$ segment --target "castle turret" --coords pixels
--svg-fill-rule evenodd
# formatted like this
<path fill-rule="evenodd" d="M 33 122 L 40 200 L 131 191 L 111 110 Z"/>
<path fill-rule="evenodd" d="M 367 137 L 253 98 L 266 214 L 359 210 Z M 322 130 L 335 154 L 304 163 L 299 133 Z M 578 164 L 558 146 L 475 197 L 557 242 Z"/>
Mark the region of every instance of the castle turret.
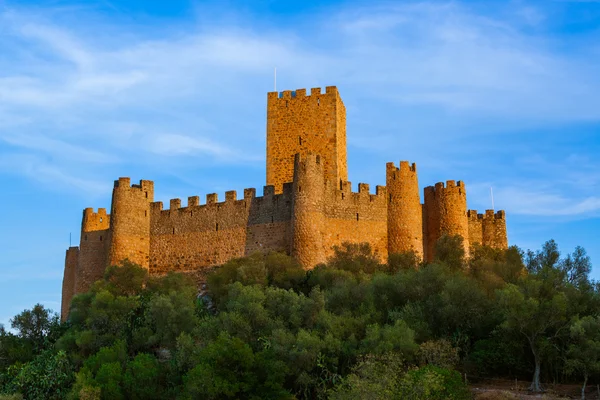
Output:
<path fill-rule="evenodd" d="M 507 249 L 508 247 L 506 227 L 505 211 L 502 210 L 494 213 L 494 210 L 488 210 L 487 209 L 482 221 L 482 228 L 483 244 L 494 248 L 503 249 Z"/>
<path fill-rule="evenodd" d="M 106 214 L 106 209 L 100 207 L 96 213 L 92 208 L 86 208 L 83 212 L 78 265 L 77 270 L 77 276 L 75 282 L 75 294 L 87 292 L 95 281 L 102 278 L 107 265 L 107 256 L 109 240 L 110 216 Z"/>
<path fill-rule="evenodd" d="M 424 193 L 425 200 L 424 207 L 427 222 L 426 233 L 426 261 L 433 261 L 435 245 L 438 239 L 443 235 L 460 235 L 463 239 L 465 251 L 465 255 L 469 256 L 469 224 L 467 215 L 466 196 L 465 184 L 461 181 L 448 180 L 445 187 L 443 182 L 436 183 L 435 187 L 430 186 L 425 188 Z"/>
<path fill-rule="evenodd" d="M 310 153 L 320 154 L 325 174 L 325 179 L 334 182 L 335 186 L 339 185 L 341 181 L 347 181 L 346 128 L 346 114 L 344 105 L 338 91 L 335 86 L 328 86 L 323 94 L 320 88 L 312 88 L 309 96 L 304 88 L 294 91 L 273 92 L 268 93 L 267 106 L 267 152 L 266 163 L 267 177 L 266 181 L 267 185 L 274 185 L 276 193 L 281 193 L 283 189 L 283 184 L 292 181 L 294 172 L 294 156 L 298 153 L 304 156 Z"/>
<path fill-rule="evenodd" d="M 485 214 L 478 214 L 476 210 L 468 210 L 469 224 L 469 234 L 470 244 L 474 244 L 477 243 L 494 248 L 500 249 L 504 249 L 508 248 L 508 243 L 507 239 L 505 211 L 494 212 L 494 210 L 486 210 Z"/>
<path fill-rule="evenodd" d="M 154 200 L 153 181 L 141 180 L 139 184 L 130 185 L 130 178 L 119 178 L 114 185 L 112 200 L 111 223 L 111 237 L 109 259 L 109 265 L 117 265 L 126 259 L 149 269 L 150 239 L 150 203 Z"/>
<path fill-rule="evenodd" d="M 71 301 L 75 293 L 75 284 L 79 254 L 79 247 L 70 247 L 66 252 L 64 273 L 62 286 L 61 309 L 61 321 L 65 321 L 68 316 Z"/>
<path fill-rule="evenodd" d="M 325 186 L 323 161 L 319 155 L 309 154 L 303 156 L 296 154 L 294 162 L 294 171 L 293 186 L 294 196 L 292 210 L 292 234 L 291 253 L 304 268 L 312 268 L 319 263 L 325 262 L 325 252 L 323 246 L 323 233 L 325 221 L 324 212 L 324 194 Z"/>
<path fill-rule="evenodd" d="M 420 200 L 416 164 L 410 164 L 406 161 L 401 161 L 399 169 L 395 167 L 393 163 L 386 163 L 386 184 L 388 195 L 388 254 L 415 251 L 422 259 L 423 255 L 423 235 L 422 208 Z"/>

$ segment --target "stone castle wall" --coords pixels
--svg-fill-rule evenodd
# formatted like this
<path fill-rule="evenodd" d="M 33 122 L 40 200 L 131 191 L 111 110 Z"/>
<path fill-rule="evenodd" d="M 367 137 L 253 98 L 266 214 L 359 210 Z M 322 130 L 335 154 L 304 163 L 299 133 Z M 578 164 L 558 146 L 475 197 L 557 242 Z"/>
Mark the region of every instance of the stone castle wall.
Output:
<path fill-rule="evenodd" d="M 164 273 L 172 270 L 179 271 L 189 271 L 202 267 L 222 264 L 231 259 L 251 254 L 257 251 L 271 250 L 289 252 L 289 227 L 291 216 L 291 188 L 288 184 L 282 194 L 275 194 L 272 186 L 265 187 L 263 197 L 256 197 L 256 189 L 245 189 L 244 198 L 239 200 L 235 191 L 226 192 L 225 202 L 218 202 L 218 194 L 209 194 L 206 198 L 206 204 L 200 206 L 198 197 L 189 197 L 187 207 L 181 207 L 181 199 L 171 199 L 169 209 L 163 210 L 162 201 L 151 204 L 150 255 L 150 273 Z"/>
<path fill-rule="evenodd" d="M 207 194 L 205 204 L 201 204 L 198 196 L 188 197 L 186 207 L 179 198 L 170 200 L 168 209 L 163 209 L 163 202 L 154 202 L 154 182 L 145 180 L 132 185 L 129 178 L 119 178 L 114 184 L 110 215 L 103 209 L 85 209 L 83 214 L 80 246 L 67 250 L 63 283 L 62 317 L 66 318 L 72 295 L 87 291 L 94 281 L 101 278 L 108 265 L 117 265 L 127 259 L 148 269 L 150 274 L 162 274 L 172 271 L 197 272 L 255 252 L 279 251 L 292 255 L 307 269 L 326 261 L 333 253 L 333 247 L 345 242 L 369 244 L 383 263 L 389 254 L 413 251 L 427 261 L 433 261 L 436 241 L 444 234 L 463 236 L 467 256 L 470 244 L 479 243 L 498 248 L 507 248 L 505 212 L 488 210 L 483 215 L 466 208 L 466 186 L 461 182 L 449 181 L 425 188 L 423 205 L 420 197 L 416 164 L 401 160 L 398 168 L 392 163 L 386 164 L 386 186 L 377 186 L 373 195 L 368 184 L 360 183 L 355 193 L 347 179 L 345 109 L 336 87 L 327 87 L 325 93 L 313 88 L 309 97 L 305 89 L 268 94 L 267 127 L 267 183 L 261 196 L 256 196 L 256 189 L 246 189 L 239 200 L 235 191 L 226 192 L 224 201 L 219 202 L 217 193 Z"/>

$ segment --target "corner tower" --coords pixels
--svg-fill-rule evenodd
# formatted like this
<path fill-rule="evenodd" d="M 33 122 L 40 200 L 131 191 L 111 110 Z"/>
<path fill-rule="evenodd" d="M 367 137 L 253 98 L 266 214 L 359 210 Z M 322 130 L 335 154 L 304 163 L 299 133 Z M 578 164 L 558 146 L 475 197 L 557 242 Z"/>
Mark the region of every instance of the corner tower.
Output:
<path fill-rule="evenodd" d="M 326 181 L 333 181 L 337 186 L 342 181 L 347 181 L 346 124 L 346 114 L 344 105 L 338 91 L 335 86 L 328 86 L 324 95 L 319 88 L 312 88 L 309 96 L 304 88 L 294 91 L 272 92 L 268 93 L 267 106 L 267 158 L 266 168 L 267 174 L 266 185 L 274 185 L 276 193 L 281 193 L 284 183 L 292 182 L 294 174 L 294 156 L 298 153 L 303 156 L 312 153 L 319 154 L 322 159 Z"/>
<path fill-rule="evenodd" d="M 150 240 L 150 203 L 153 202 L 154 189 L 152 181 L 141 180 L 139 184 L 130 185 L 130 178 L 119 178 L 114 184 L 112 200 L 111 223 L 111 238 L 108 265 L 117 265 L 127 259 L 145 268 L 149 268 Z"/>

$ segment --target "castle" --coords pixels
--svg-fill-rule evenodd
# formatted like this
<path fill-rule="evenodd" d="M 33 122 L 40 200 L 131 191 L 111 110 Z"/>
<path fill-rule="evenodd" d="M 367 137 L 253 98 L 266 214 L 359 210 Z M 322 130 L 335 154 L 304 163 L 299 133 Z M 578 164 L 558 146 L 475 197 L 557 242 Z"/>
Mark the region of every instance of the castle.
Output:
<path fill-rule="evenodd" d="M 471 244 L 478 243 L 497 248 L 507 248 L 505 212 L 488 210 L 483 214 L 467 209 L 465 184 L 451 180 L 425 188 L 423 205 L 419 193 L 416 164 L 402 160 L 397 168 L 392 162 L 386 164 L 386 186 L 378 186 L 372 195 L 368 184 L 360 183 L 357 192 L 353 192 L 347 174 L 345 106 L 336 87 L 330 85 L 323 94 L 320 88 L 312 88 L 309 96 L 305 89 L 267 93 L 267 147 L 266 184 L 260 197 L 254 189 L 245 189 L 241 200 L 235 191 L 225 192 L 225 202 L 219 202 L 217 194 L 207 194 L 206 203 L 201 205 L 198 196 L 189 197 L 184 208 L 180 199 L 172 199 L 167 210 L 161 202 L 154 202 L 154 182 L 145 180 L 132 185 L 129 178 L 119 178 L 114 184 L 110 214 L 102 207 L 97 212 L 87 207 L 83 212 L 80 246 L 67 249 L 62 290 L 62 318 L 66 318 L 72 297 L 88 290 L 93 282 L 102 277 L 106 267 L 128 259 L 148 269 L 151 274 L 162 274 L 171 271 L 196 271 L 256 252 L 281 251 L 293 255 L 304 268 L 311 268 L 327 259 L 333 252 L 332 247 L 345 242 L 368 242 L 383 262 L 389 254 L 414 251 L 425 260 L 432 261 L 436 241 L 444 234 L 463 236 L 466 254 Z"/>

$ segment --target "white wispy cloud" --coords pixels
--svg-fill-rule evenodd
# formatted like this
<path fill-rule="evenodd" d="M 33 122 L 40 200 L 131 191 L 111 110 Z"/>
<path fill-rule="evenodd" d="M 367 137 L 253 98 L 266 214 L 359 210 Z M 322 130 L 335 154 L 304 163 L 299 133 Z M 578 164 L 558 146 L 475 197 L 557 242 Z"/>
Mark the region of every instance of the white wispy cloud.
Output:
<path fill-rule="evenodd" d="M 488 16 L 459 3 L 420 2 L 366 7 L 315 16 L 309 23 L 292 26 L 268 26 L 249 20 L 241 27 L 206 18 L 154 34 L 151 26 L 142 29 L 95 19 L 75 9 L 46 11 L 9 5 L 0 15 L 0 117 L 0 139 L 19 149 L 11 161 L 23 163 L 19 171 L 30 179 L 57 179 L 65 187 L 94 192 L 105 186 L 94 183 L 100 178 L 93 164 L 127 162 L 130 166 L 145 165 L 157 156 L 166 168 L 181 156 L 206 156 L 222 163 L 262 163 L 264 148 L 264 91 L 271 90 L 273 66 L 277 66 L 284 88 L 307 87 L 338 83 L 357 122 L 348 143 L 389 149 L 418 147 L 411 159 L 435 158 L 458 131 L 465 131 L 465 138 L 485 138 L 499 124 L 535 127 L 600 119 L 600 83 L 598 59 L 590 56 L 588 43 L 571 38 L 567 51 L 559 38 L 528 33 L 520 24 L 542 26 L 547 18 L 536 6 L 516 6 L 509 17 Z M 595 197 L 586 195 L 573 199 L 578 206 L 569 212 L 595 208 Z M 545 200 L 549 210 L 561 202 L 561 193 Z M 446 162 L 440 157 L 436 167 L 442 168 Z"/>

